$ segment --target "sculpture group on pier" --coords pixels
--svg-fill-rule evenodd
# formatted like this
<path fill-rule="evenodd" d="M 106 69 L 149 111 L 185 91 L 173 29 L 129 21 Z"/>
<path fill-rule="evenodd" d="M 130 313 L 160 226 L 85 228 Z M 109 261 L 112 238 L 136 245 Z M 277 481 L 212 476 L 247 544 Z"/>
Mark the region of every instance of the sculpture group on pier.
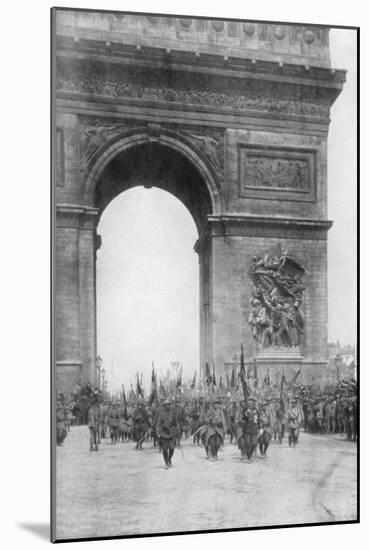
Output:
<path fill-rule="evenodd" d="M 303 342 L 305 320 L 304 314 L 301 308 L 303 300 L 303 293 L 305 289 L 302 279 L 305 272 L 304 268 L 284 250 L 280 256 L 271 256 L 267 254 L 263 256 L 254 256 L 251 263 L 249 274 L 253 285 L 250 303 L 252 308 L 248 320 L 253 336 L 259 347 L 299 347 Z"/>

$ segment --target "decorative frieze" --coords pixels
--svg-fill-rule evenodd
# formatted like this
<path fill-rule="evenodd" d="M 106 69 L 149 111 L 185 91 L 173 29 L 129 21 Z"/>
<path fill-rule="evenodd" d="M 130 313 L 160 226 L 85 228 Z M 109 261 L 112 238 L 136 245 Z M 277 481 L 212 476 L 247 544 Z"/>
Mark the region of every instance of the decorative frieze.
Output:
<path fill-rule="evenodd" d="M 86 65 L 81 69 L 72 70 L 61 63 L 57 71 L 56 86 L 57 91 L 72 94 L 88 94 L 94 96 L 110 98 L 117 100 L 142 100 L 154 102 L 159 101 L 181 105 L 208 106 L 227 109 L 298 115 L 313 117 L 329 117 L 329 105 L 316 102 L 306 97 L 305 101 L 297 101 L 287 95 L 285 90 L 279 94 L 278 85 L 273 86 L 268 83 L 263 83 L 262 91 L 257 84 L 250 82 L 245 83 L 236 78 L 224 79 L 208 79 L 199 75 L 192 75 L 191 79 L 176 78 L 170 73 L 164 71 L 159 74 L 148 70 L 132 69 L 127 69 L 123 67 L 111 67 L 107 73 L 96 64 L 93 70 Z"/>

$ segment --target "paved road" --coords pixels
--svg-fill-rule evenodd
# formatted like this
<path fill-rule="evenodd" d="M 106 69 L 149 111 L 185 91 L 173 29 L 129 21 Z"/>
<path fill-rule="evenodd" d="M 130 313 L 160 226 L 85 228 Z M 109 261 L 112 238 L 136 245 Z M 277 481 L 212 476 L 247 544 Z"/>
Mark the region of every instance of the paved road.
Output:
<path fill-rule="evenodd" d="M 289 449 L 287 443 L 270 445 L 267 459 L 255 458 L 251 465 L 240 461 L 240 454 L 236 446 L 227 442 L 217 462 L 207 462 L 202 447 L 194 447 L 190 440 L 183 443 L 184 459 L 178 449 L 175 453 L 173 469 L 164 470 L 162 456 L 147 442 L 143 451 L 135 451 L 131 442 L 112 445 L 105 439 L 98 452 L 89 452 L 89 435 L 87 427 L 72 427 L 64 446 L 57 449 L 57 539 L 70 538 L 209 529 L 348 520 L 356 519 L 356 444 L 344 441 L 340 436 L 320 436 L 301 433 L 298 447 Z"/>

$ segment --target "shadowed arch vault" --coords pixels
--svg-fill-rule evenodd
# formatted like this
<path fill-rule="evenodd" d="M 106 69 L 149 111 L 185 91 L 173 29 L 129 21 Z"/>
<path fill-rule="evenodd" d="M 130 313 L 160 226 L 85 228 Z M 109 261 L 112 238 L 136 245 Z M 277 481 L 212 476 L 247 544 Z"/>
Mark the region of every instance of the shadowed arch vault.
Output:
<path fill-rule="evenodd" d="M 99 208 L 103 208 L 119 193 L 124 190 L 137 185 L 143 185 L 147 187 L 156 186 L 168 191 L 177 197 L 190 211 L 199 230 L 207 215 L 221 213 L 224 209 L 224 201 L 222 196 L 219 175 L 202 151 L 182 135 L 171 131 L 160 131 L 160 137 L 154 134 L 146 129 L 135 129 L 116 139 L 101 149 L 87 176 L 83 199 L 84 203 Z"/>
<path fill-rule="evenodd" d="M 190 160 L 181 153 L 167 145 L 149 141 L 139 145 L 135 145 L 125 149 L 121 152 L 117 153 L 101 172 L 94 189 L 94 205 L 101 211 L 121 192 L 136 186 L 157 187 L 174 195 L 187 207 L 195 221 L 199 235 L 207 216 L 212 214 L 213 208 L 211 196 L 203 176 Z"/>

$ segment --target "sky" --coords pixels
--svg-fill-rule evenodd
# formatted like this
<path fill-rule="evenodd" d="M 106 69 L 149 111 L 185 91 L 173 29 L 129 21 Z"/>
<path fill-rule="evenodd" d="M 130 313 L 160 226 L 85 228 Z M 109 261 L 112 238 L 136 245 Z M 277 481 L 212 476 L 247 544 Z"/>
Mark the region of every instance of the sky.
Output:
<path fill-rule="evenodd" d="M 102 246 L 97 255 L 97 312 L 98 352 L 103 359 L 110 387 L 117 389 L 124 383 L 127 388 L 138 370 L 144 374 L 144 384 L 148 389 L 152 363 L 164 375 L 171 361 L 183 361 L 185 377 L 191 378 L 199 362 L 199 296 L 198 259 L 193 247 L 197 238 L 196 226 L 189 212 L 180 201 L 170 194 L 157 188 L 147 189 L 137 187 L 121 194 L 111 202 L 102 215 L 98 229 L 102 237 Z M 355 104 L 356 95 L 355 68 L 356 39 L 354 31 L 333 29 L 330 34 L 332 68 L 347 69 L 347 81 L 341 94 L 332 107 L 328 147 L 328 219 L 335 221 L 328 238 L 328 329 L 329 341 L 354 344 L 356 328 L 356 149 Z"/>
<path fill-rule="evenodd" d="M 328 139 L 328 218 L 334 221 L 333 228 L 328 232 L 328 332 L 330 341 L 338 340 L 342 343 L 354 344 L 356 332 L 356 214 L 357 207 L 356 150 L 357 129 L 356 124 L 356 33 L 350 30 L 332 29 L 330 35 L 331 62 L 332 67 L 347 70 L 347 79 L 342 92 L 331 108 L 331 122 Z"/>

